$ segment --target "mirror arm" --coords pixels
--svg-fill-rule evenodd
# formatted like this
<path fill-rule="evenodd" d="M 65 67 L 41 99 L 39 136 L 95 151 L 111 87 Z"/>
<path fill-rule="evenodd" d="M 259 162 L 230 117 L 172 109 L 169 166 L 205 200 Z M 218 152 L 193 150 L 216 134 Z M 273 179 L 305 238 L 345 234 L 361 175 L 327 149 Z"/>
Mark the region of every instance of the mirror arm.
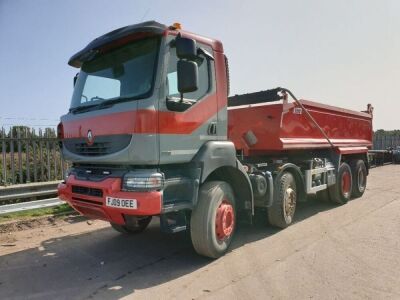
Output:
<path fill-rule="evenodd" d="M 212 54 L 203 48 L 201 47 L 199 47 L 197 51 L 198 55 L 201 54 L 205 55 L 208 59 L 215 60 Z"/>
<path fill-rule="evenodd" d="M 76 75 L 74 76 L 73 83 L 74 88 L 75 87 L 77 79 L 78 79 L 79 73 L 80 72 L 76 73 Z"/>

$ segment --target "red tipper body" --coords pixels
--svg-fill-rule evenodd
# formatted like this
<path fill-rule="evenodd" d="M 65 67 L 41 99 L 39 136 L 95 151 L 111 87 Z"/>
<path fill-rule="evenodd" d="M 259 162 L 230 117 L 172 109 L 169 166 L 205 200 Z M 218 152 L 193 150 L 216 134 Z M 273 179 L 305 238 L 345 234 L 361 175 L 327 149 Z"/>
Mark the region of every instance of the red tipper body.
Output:
<path fill-rule="evenodd" d="M 261 104 L 233 107 L 228 108 L 228 138 L 234 142 L 236 149 L 242 149 L 245 155 L 259 155 L 290 150 L 325 148 L 331 147 L 327 140 L 299 106 L 294 103 L 281 103 L 277 104 Z M 310 113 L 321 128 L 327 135 L 339 152 L 343 154 L 348 154 L 353 151 L 359 153 L 365 152 L 372 146 L 372 115 L 368 113 L 349 110 L 310 101 L 300 100 L 303 105 Z"/>

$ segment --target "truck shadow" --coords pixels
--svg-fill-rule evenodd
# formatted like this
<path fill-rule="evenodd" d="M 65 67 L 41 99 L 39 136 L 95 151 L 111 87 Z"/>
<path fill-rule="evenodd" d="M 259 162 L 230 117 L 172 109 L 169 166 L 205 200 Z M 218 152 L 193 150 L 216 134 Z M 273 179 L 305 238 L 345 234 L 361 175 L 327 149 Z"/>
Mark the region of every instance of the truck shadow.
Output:
<path fill-rule="evenodd" d="M 279 234 L 283 229 L 273 227 L 268 223 L 267 210 L 257 210 L 253 221 L 253 225 L 242 225 L 240 226 L 232 246 L 231 247 L 232 250 L 240 247 L 246 244 L 257 241 L 262 239 L 267 238 L 275 234 Z M 317 214 L 337 207 L 337 205 L 330 203 L 320 201 L 315 198 L 310 198 L 305 202 L 301 203 L 297 203 L 295 215 L 294 222 L 291 226 L 295 226 L 296 223 L 299 223 Z"/>
<path fill-rule="evenodd" d="M 108 228 L 98 230 L 88 233 L 63 237 L 44 241 L 40 247 L 11 254 L 0 257 L 0 293 L 3 299 L 26 299 L 30 298 L 51 299 L 65 298 L 69 299 L 98 298 L 115 299 L 132 294 L 136 291 L 156 286 L 196 271 L 200 271 L 209 265 L 219 262 L 198 256 L 192 248 L 190 239 L 187 233 L 182 232 L 174 235 L 169 235 L 161 233 L 157 224 L 153 222 L 144 234 L 133 236 L 124 236 Z M 251 226 L 240 226 L 231 250 L 236 249 L 246 244 L 270 237 L 275 234 L 279 234 L 280 230 L 268 227 L 261 222 Z M 302 203 L 298 209 L 296 223 L 318 213 L 336 207 L 332 205 L 309 200 L 309 203 Z"/>

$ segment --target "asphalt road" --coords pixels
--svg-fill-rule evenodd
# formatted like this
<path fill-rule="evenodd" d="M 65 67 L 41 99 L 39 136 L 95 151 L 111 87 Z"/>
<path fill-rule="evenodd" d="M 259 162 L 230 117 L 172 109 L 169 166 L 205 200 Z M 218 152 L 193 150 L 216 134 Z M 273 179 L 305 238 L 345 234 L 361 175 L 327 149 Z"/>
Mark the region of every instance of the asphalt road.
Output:
<path fill-rule="evenodd" d="M 284 230 L 276 230 L 260 224 L 239 229 L 231 251 L 225 256 L 217 260 L 211 260 L 197 256 L 191 248 L 190 240 L 185 234 L 167 235 L 159 232 L 158 225 L 155 221 L 144 234 L 127 237 L 114 232 L 105 222 L 97 221 L 90 225 L 85 222 L 64 223 L 7 234 L 0 236 L 0 299 L 118 299 L 122 298 L 147 299 L 304 299 L 400 299 L 400 165 L 390 165 L 371 170 L 367 191 L 361 199 L 354 200 L 343 206 L 336 206 L 312 200 L 298 207 L 296 223 Z"/>

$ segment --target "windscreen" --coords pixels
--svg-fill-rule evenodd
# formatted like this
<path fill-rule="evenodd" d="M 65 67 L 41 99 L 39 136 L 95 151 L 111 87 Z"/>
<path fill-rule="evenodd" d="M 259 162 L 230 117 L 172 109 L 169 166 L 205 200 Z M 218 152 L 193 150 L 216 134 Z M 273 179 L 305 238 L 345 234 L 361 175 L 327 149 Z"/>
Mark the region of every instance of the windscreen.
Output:
<path fill-rule="evenodd" d="M 154 79 L 157 57 L 159 46 L 159 38 L 151 38 L 143 40 L 135 41 L 125 46 L 99 56 L 90 61 L 84 62 L 75 85 L 71 103 L 71 109 L 84 106 L 92 106 L 107 101 L 123 99 L 138 99 L 150 96 L 154 83 Z"/>

